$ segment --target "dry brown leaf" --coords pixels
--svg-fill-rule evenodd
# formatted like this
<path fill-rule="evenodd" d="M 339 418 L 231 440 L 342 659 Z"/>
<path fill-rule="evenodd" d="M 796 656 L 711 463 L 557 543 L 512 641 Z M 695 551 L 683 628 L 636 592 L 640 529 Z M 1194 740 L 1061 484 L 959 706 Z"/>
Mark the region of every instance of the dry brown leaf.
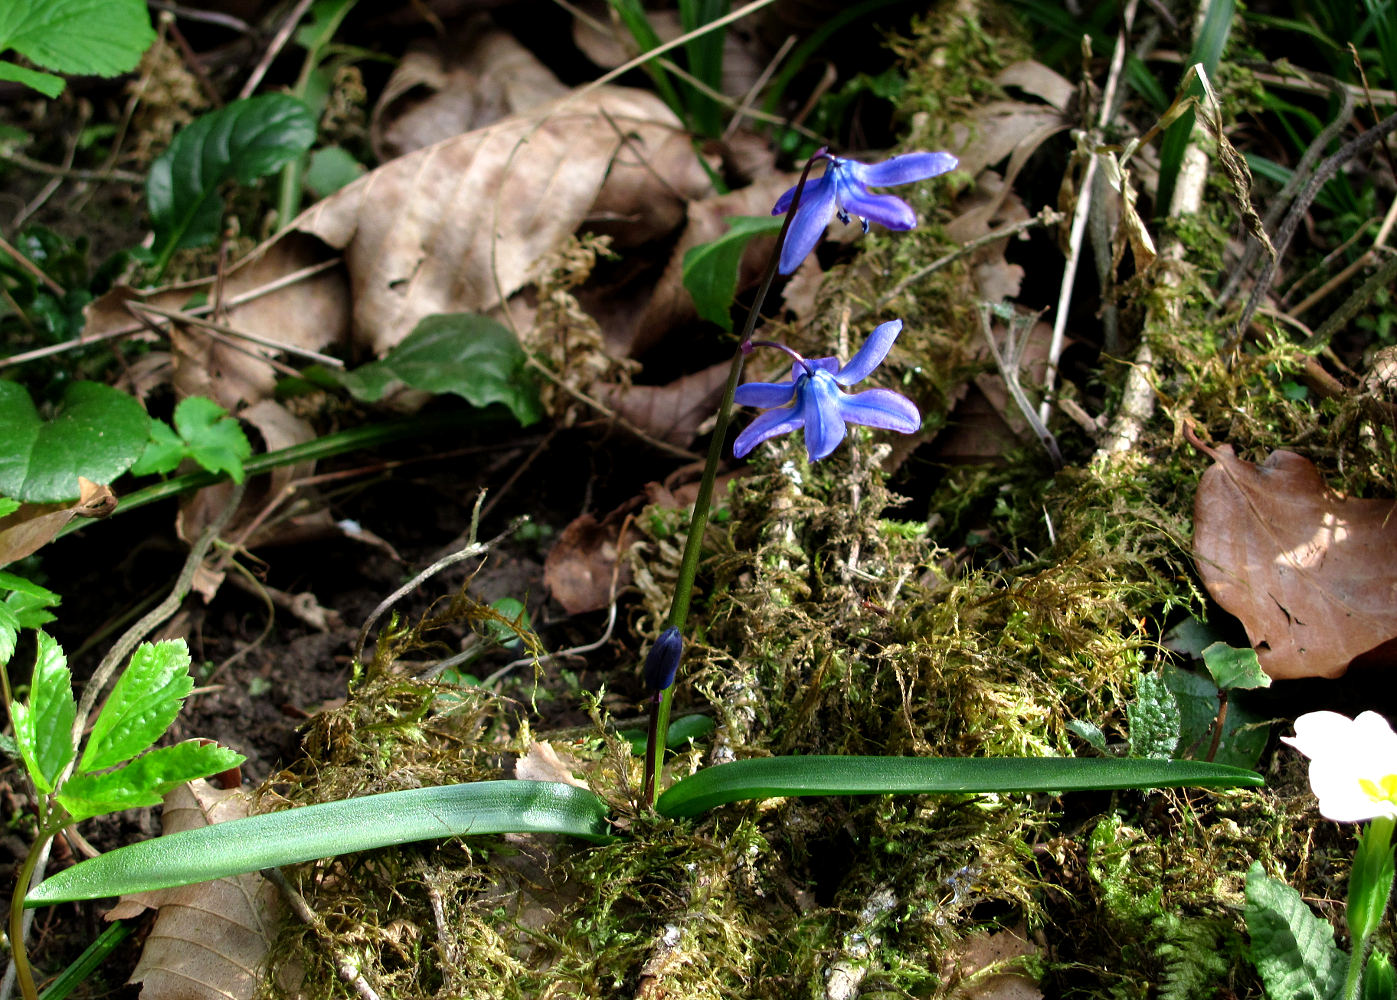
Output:
<path fill-rule="evenodd" d="M 578 765 L 570 757 L 559 755 L 555 748 L 547 741 L 535 741 L 530 744 L 528 752 L 515 762 L 514 777 L 519 780 L 546 781 L 565 783 L 581 788 L 588 788 L 586 781 L 576 778 L 572 772 Z"/>
<path fill-rule="evenodd" d="M 78 481 L 80 494 L 77 501 L 42 504 L 26 503 L 0 519 L 0 567 L 29 555 L 52 540 L 56 534 L 75 517 L 102 518 L 114 511 L 119 501 L 108 486 L 96 483 L 79 476 Z"/>
<path fill-rule="evenodd" d="M 425 42 L 408 52 L 395 69 L 375 107 L 370 126 L 371 141 L 377 158 L 383 162 L 460 134 L 485 127 L 509 115 L 526 111 L 563 96 L 567 88 L 527 49 L 483 15 L 459 23 L 444 42 Z"/>
<path fill-rule="evenodd" d="M 256 873 L 175 888 L 124 896 L 105 917 L 110 920 L 130 918 L 150 908 L 159 912 L 129 983 L 142 983 L 141 1000 L 250 1000 L 256 992 L 259 967 L 265 957 L 280 918 L 280 895 L 272 885 Z M 248 816 L 250 796 L 241 789 L 218 790 L 201 780 L 177 788 L 166 797 L 161 826 L 167 834 Z"/>
<path fill-rule="evenodd" d="M 635 538 L 633 529 L 627 529 L 624 543 L 620 536 L 626 515 L 638 505 L 632 499 L 599 522 L 592 514 L 582 514 L 566 526 L 545 559 L 544 584 L 552 596 L 570 614 L 580 614 L 608 607 L 614 593 L 629 583 L 630 576 L 625 563 L 618 564 L 619 553 Z"/>
<path fill-rule="evenodd" d="M 1397 659 L 1392 649 L 1373 653 L 1397 637 L 1397 501 L 1347 498 L 1331 491 L 1311 462 L 1292 451 L 1276 450 L 1260 466 L 1237 458 L 1228 444 L 1212 448 L 1193 442 L 1215 461 L 1202 476 L 1195 499 L 1193 551 L 1200 577 L 1217 604 L 1241 619 L 1263 669 L 1274 679 L 1341 676 L 1353 661 L 1370 653 L 1389 664 Z"/>
<path fill-rule="evenodd" d="M 681 447 L 687 447 L 697 437 L 704 422 L 713 417 L 731 366 L 730 362 L 721 362 L 700 371 L 684 376 L 664 386 L 604 385 L 594 387 L 594 393 L 626 422 L 653 437 Z"/>
<path fill-rule="evenodd" d="M 965 939 L 946 957 L 947 977 L 958 981 L 950 996 L 959 1000 L 1042 1000 L 1043 995 L 1036 982 L 1022 971 L 1022 959 L 1039 954 L 1039 947 L 1027 939 L 1025 926 L 1021 923 L 1014 927 L 993 933 L 979 932 Z"/>
<path fill-rule="evenodd" d="M 540 260 L 582 224 L 600 213 L 623 223 L 626 239 L 652 238 L 681 216 L 685 200 L 707 192 L 709 184 L 675 115 L 651 93 L 615 87 L 602 88 L 431 146 L 391 161 L 309 209 L 292 226 L 344 251 L 353 292 L 354 324 L 358 338 L 380 356 L 406 336 L 424 316 L 450 312 L 486 312 L 533 279 Z M 643 205 L 630 217 L 617 220 L 618 205 Z"/>

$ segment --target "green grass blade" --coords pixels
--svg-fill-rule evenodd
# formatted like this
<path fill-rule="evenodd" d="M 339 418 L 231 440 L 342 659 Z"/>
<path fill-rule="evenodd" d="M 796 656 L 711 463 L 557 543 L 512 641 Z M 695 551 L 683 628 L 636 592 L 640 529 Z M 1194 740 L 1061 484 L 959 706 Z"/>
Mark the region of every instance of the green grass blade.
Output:
<path fill-rule="evenodd" d="M 1209 0 L 1206 13 L 1186 65 L 1202 64 L 1210 80 L 1216 80 L 1218 66 L 1235 14 L 1235 0 Z M 1161 145 L 1158 193 L 1155 205 L 1155 216 L 1162 217 L 1167 215 L 1184 154 L 1189 144 L 1196 117 L 1191 109 L 1166 129 Z M 1196 81 L 1190 85 L 1190 92 L 1199 99 L 1204 96 L 1201 84 Z"/>
<path fill-rule="evenodd" d="M 64 1000 L 91 977 L 96 970 L 114 950 L 132 934 L 132 921 L 117 920 L 106 928 L 84 951 L 75 961 L 48 985 L 40 995 L 40 1000 Z"/>
<path fill-rule="evenodd" d="M 137 843 L 82 862 L 45 880 L 26 897 L 27 907 L 172 887 L 353 852 L 435 838 L 508 832 L 563 833 L 598 842 L 607 841 L 606 806 L 594 792 L 562 783 L 501 780 L 398 791 L 297 808 L 235 820 Z"/>
<path fill-rule="evenodd" d="M 1077 758 L 930 758 L 843 756 L 810 756 L 749 759 L 707 768 L 674 784 L 656 801 L 656 810 L 668 817 L 689 817 L 729 802 L 777 797 L 914 793 L 966 793 L 1103 790 L 1193 786 L 1210 787 L 1261 786 L 1264 782 L 1259 774 L 1238 768 L 1192 761 Z"/>

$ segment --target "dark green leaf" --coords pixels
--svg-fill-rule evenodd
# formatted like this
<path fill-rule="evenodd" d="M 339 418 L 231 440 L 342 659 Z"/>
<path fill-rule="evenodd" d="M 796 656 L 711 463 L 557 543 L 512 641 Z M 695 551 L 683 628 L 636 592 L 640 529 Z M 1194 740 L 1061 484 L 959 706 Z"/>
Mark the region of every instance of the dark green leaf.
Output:
<path fill-rule="evenodd" d="M 1258 656 L 1252 648 L 1236 648 L 1220 641 L 1210 645 L 1202 651 L 1202 659 L 1219 690 L 1253 689 L 1270 687 L 1271 679 L 1260 667 Z"/>
<path fill-rule="evenodd" d="M 740 217 L 728 217 L 729 230 L 715 241 L 690 248 L 684 255 L 682 270 L 683 284 L 693 298 L 700 316 L 728 331 L 732 329 L 731 313 L 741 259 L 747 245 L 755 236 L 776 234 L 784 223 L 781 217 Z"/>
<path fill-rule="evenodd" d="M 271 173 L 308 150 L 315 139 L 317 123 L 301 101 L 284 94 L 269 94 L 235 101 L 218 110 L 205 114 L 177 133 L 166 152 L 154 161 L 147 179 L 147 198 L 156 236 L 157 267 L 162 267 L 175 249 L 205 245 L 213 241 L 220 229 L 223 205 L 218 188 L 231 179 L 245 184 Z"/>
<path fill-rule="evenodd" d="M 412 332 L 383 359 L 338 376 L 347 389 L 358 398 L 371 403 L 381 398 L 395 382 L 432 393 L 454 393 L 480 408 L 496 402 L 505 405 L 523 426 L 536 421 L 541 415 L 534 387 L 525 373 L 526 358 L 511 331 L 494 320 L 474 314 L 442 314 L 423 318 Z"/>
<path fill-rule="evenodd" d="M 92 727 L 77 770 L 81 773 L 103 770 L 133 757 L 154 744 L 174 720 L 194 683 L 189 671 L 190 657 L 183 639 L 141 644 L 133 653 L 126 668 L 118 678 L 107 701 Z"/>
<path fill-rule="evenodd" d="M 111 76 L 132 70 L 155 39 L 144 0 L 6 0 L 0 7 L 0 51 L 11 47 L 40 66 L 63 73 Z"/>
<path fill-rule="evenodd" d="M 1180 712 L 1181 750 L 1188 756 L 1202 756 L 1210 745 L 1219 706 L 1218 689 L 1207 676 L 1170 666 L 1164 669 L 1165 680 L 1174 696 Z M 1270 727 L 1266 720 L 1248 708 L 1244 701 L 1232 696 L 1214 762 L 1244 768 L 1255 767 L 1269 739 Z"/>
<path fill-rule="evenodd" d="M 202 467 L 211 472 L 227 471 L 235 483 L 243 481 L 243 463 L 252 453 L 251 445 L 237 421 L 228 415 L 226 410 L 211 399 L 200 396 L 192 396 L 180 401 L 174 412 L 175 428 L 187 446 L 188 452 Z"/>
<path fill-rule="evenodd" d="M 560 783 L 509 780 L 481 782 L 384 793 L 260 815 L 161 837 L 114 850 L 65 870 L 44 881 L 26 897 L 26 906 L 104 897 L 181 885 L 343 854 L 435 838 L 508 832 L 564 833 L 601 843 L 609 839 L 605 803 L 591 791 Z"/>
<path fill-rule="evenodd" d="M 150 751 L 129 764 L 106 773 L 78 775 L 65 782 L 55 797 L 74 821 L 135 807 L 156 805 L 167 792 L 184 782 L 211 775 L 239 765 L 246 758 L 229 749 L 195 739 Z"/>
<path fill-rule="evenodd" d="M 132 397 L 95 381 L 70 383 L 52 420 L 43 421 L 22 385 L 0 380 L 0 425 L 6 429 L 0 436 L 0 492 L 27 502 L 56 502 L 77 497 L 79 475 L 98 483 L 108 483 L 130 468 L 145 447 L 150 419 Z"/>
<path fill-rule="evenodd" d="M 656 800 L 656 811 L 671 817 L 689 817 L 729 802 L 787 796 L 929 793 L 950 794 L 1195 787 L 1259 786 L 1265 783 L 1259 774 L 1235 768 L 1197 762 L 1132 759 L 1028 758 L 915 758 L 847 756 L 809 756 L 749 759 L 707 768 L 675 783 Z"/>
<path fill-rule="evenodd" d="M 41 792 L 52 792 L 57 777 L 74 757 L 72 734 L 76 711 L 72 693 L 71 676 L 63 652 L 54 639 L 42 632 L 37 632 L 37 660 L 30 683 L 28 703 L 12 703 L 17 743 L 32 781 Z"/>
<path fill-rule="evenodd" d="M 1331 1000 L 1341 994 L 1346 958 L 1336 945 L 1332 925 L 1312 913 L 1295 889 L 1265 874 L 1260 861 L 1255 861 L 1247 873 L 1245 919 L 1251 939 L 1251 957 L 1265 985 L 1268 996 L 1290 1000 Z"/>

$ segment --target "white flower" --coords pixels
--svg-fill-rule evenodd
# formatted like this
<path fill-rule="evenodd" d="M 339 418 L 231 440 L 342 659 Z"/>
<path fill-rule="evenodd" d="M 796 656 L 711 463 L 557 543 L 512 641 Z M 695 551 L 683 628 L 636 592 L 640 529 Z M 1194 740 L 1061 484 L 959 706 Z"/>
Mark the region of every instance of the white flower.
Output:
<path fill-rule="evenodd" d="M 1397 736 L 1385 718 L 1375 712 L 1367 711 L 1352 720 L 1339 714 L 1325 711 L 1304 714 L 1295 721 L 1296 736 L 1282 739 L 1310 758 L 1309 777 L 1312 789 L 1319 800 L 1319 811 L 1329 819 L 1340 822 L 1359 822 L 1382 816 L 1397 819 Z"/>

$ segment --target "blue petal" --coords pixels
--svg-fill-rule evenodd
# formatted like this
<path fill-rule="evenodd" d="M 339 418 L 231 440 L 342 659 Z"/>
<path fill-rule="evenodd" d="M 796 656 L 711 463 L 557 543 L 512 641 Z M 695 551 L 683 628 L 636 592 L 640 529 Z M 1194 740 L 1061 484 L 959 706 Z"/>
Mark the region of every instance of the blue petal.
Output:
<path fill-rule="evenodd" d="M 903 326 L 902 320 L 898 319 L 881 324 L 875 329 L 855 356 L 835 374 L 835 380 L 841 385 L 852 385 L 866 378 L 886 357 Z"/>
<path fill-rule="evenodd" d="M 825 458 L 835 450 L 847 434 L 841 411 L 844 399 L 832 377 L 822 371 L 818 376 L 812 378 L 802 384 L 796 406 L 803 413 L 805 439 L 809 460 L 813 462 Z"/>
<path fill-rule="evenodd" d="M 786 234 L 780 257 L 779 270 L 781 274 L 791 274 L 816 246 L 834 214 L 836 201 L 834 184 L 827 175 L 814 185 L 808 184 Z"/>
<path fill-rule="evenodd" d="M 824 358 L 818 358 L 806 359 L 805 363 L 809 366 L 811 370 L 821 370 L 833 374 L 837 372 L 839 368 L 839 359 L 835 357 L 828 357 Z M 803 373 L 804 370 L 798 365 L 793 365 L 793 379 L 796 373 Z"/>
<path fill-rule="evenodd" d="M 795 393 L 794 377 L 792 382 L 776 383 L 751 382 L 742 384 L 737 387 L 734 394 L 734 401 L 737 405 L 750 406 L 766 409 L 784 406 L 790 403 Z"/>
<path fill-rule="evenodd" d="M 897 393 L 886 389 L 871 389 L 849 396 L 843 396 L 839 401 L 840 415 L 845 422 L 905 433 L 914 433 L 921 428 L 921 417 L 916 407 L 911 401 Z M 807 425 L 807 438 L 810 433 Z"/>
<path fill-rule="evenodd" d="M 914 153 L 896 156 L 877 164 L 863 164 L 851 161 L 849 168 L 852 174 L 868 186 L 879 187 L 898 185 L 922 180 L 951 171 L 959 164 L 957 158 L 946 152 Z"/>
<path fill-rule="evenodd" d="M 752 422 L 735 440 L 733 448 L 734 457 L 741 458 L 748 454 L 755 446 L 771 438 L 794 431 L 803 425 L 805 417 L 800 407 L 796 406 L 767 411 L 757 416 Z"/>
<path fill-rule="evenodd" d="M 878 223 L 892 230 L 908 230 L 914 228 L 917 222 L 915 213 L 903 200 L 891 195 L 870 194 L 864 184 L 852 179 L 839 190 L 839 206 L 850 214 Z"/>

